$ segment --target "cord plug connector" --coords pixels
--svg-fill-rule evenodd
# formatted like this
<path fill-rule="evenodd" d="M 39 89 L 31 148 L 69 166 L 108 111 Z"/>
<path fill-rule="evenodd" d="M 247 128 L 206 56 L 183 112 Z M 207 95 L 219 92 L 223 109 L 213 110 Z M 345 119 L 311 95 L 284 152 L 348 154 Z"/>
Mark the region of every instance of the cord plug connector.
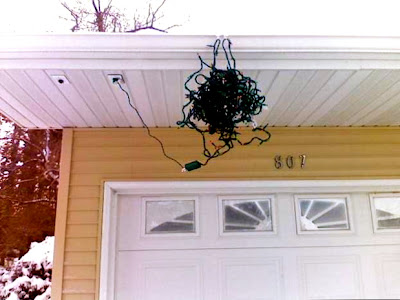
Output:
<path fill-rule="evenodd" d="M 186 172 L 191 171 L 196 169 L 201 168 L 202 164 L 198 161 L 195 161 L 185 164 L 185 166 L 182 170 L 182 172 Z"/>
<path fill-rule="evenodd" d="M 109 80 L 110 83 L 116 85 L 117 83 L 122 84 L 124 83 L 124 80 L 122 75 L 120 74 L 108 74 L 107 76 Z"/>

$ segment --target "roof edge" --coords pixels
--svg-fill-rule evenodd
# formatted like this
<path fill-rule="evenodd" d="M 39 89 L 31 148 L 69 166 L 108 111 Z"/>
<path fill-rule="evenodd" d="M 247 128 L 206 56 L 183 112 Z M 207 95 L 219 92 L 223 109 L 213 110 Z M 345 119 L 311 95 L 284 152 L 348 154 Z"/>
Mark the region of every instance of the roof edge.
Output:
<path fill-rule="evenodd" d="M 91 33 L 89 34 L 52 34 L 30 35 L 0 35 L 0 69 L 82 69 L 113 70 L 117 69 L 136 70 L 167 70 L 171 69 L 192 70 L 199 68 L 198 53 L 207 60 L 212 58 L 212 49 L 206 46 L 214 43 L 217 36 L 209 35 L 153 35 Z M 333 36 L 257 36 L 231 35 L 232 50 L 237 60 L 237 68 L 244 69 L 264 70 L 272 69 L 400 69 L 400 37 Z"/>
<path fill-rule="evenodd" d="M 94 33 L 75 33 L 73 34 L 7 35 L 0 35 L 0 52 L 46 52 L 50 51 L 63 52 L 67 51 L 82 52 L 126 51 L 137 52 L 147 51 L 154 52 L 207 52 L 212 50 L 207 45 L 212 44 L 218 36 L 208 35 L 153 35 Z M 232 40 L 235 52 L 349 52 L 356 53 L 360 52 L 379 53 L 400 53 L 400 37 L 358 36 L 308 36 L 286 35 L 272 36 L 250 35 L 232 35 L 228 37 Z"/>

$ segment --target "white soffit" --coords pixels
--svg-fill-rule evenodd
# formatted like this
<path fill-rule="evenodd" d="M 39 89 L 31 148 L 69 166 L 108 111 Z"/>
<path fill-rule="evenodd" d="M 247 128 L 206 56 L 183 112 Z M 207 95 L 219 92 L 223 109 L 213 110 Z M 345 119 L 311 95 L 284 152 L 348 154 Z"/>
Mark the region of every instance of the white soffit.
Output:
<path fill-rule="evenodd" d="M 0 36 L 0 111 L 26 128 L 99 127 L 141 127 L 141 123 L 128 104 L 124 94 L 116 86 L 109 83 L 107 74 L 122 74 L 133 101 L 149 126 L 154 127 L 176 126 L 176 121 L 181 119 L 181 108 L 186 100 L 183 85 L 188 75 L 200 67 L 197 53 L 206 59 L 212 59 L 211 49 L 205 45 L 214 43 L 216 36 L 192 36 L 109 34 L 70 34 L 62 35 L 19 36 L 15 35 Z M 329 37 L 307 36 L 230 36 L 238 68 L 257 81 L 261 90 L 266 96 L 269 108 L 256 118 L 259 124 L 267 123 L 273 126 L 400 126 L 400 38 L 382 37 Z M 58 85 L 54 76 L 65 76 L 69 84 Z"/>

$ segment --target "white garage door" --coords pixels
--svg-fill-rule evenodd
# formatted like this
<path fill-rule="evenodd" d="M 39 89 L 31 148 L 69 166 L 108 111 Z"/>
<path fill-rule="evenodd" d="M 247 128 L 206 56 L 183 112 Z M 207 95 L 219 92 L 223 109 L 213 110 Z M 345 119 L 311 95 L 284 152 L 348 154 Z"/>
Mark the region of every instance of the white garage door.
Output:
<path fill-rule="evenodd" d="M 273 186 L 254 186 L 241 182 L 239 187 L 229 183 L 190 185 L 186 187 L 164 183 L 162 189 L 138 189 L 114 195 L 113 208 L 109 212 L 112 221 L 104 233 L 110 237 L 106 242 L 116 246 L 105 252 L 112 261 L 108 261 L 108 282 L 103 280 L 101 289 L 108 290 L 107 299 L 128 300 L 237 300 L 298 299 L 400 298 L 400 292 L 400 215 L 400 196 L 394 193 L 397 187 L 345 186 L 310 186 L 310 182 L 303 187 Z"/>

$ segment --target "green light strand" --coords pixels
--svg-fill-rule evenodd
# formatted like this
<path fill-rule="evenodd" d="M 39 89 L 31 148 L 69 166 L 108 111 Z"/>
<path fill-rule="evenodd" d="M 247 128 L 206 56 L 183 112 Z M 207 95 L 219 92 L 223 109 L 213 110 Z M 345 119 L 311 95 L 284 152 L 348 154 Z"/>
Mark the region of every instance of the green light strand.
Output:
<path fill-rule="evenodd" d="M 186 96 L 189 101 L 182 107 L 183 120 L 176 122 L 178 126 L 193 129 L 202 134 L 203 150 L 203 155 L 207 158 L 203 164 L 197 161 L 187 164 L 190 169 L 196 169 L 206 165 L 210 160 L 223 155 L 230 151 L 234 146 L 234 141 L 241 145 L 249 145 L 256 140 L 260 145 L 268 141 L 271 137 L 270 131 L 266 130 L 267 126 L 257 126 L 253 117 L 260 114 L 265 106 L 265 96 L 261 95 L 261 91 L 257 87 L 257 83 L 249 77 L 243 75 L 240 71 L 236 69 L 236 61 L 232 54 L 231 47 L 232 42 L 228 39 L 217 39 L 214 44 L 209 46 L 213 48 L 213 61 L 212 65 L 207 64 L 199 55 L 200 65 L 200 69 L 189 76 L 184 85 L 187 92 Z M 240 133 L 238 132 L 239 124 L 252 124 L 254 134 L 262 133 L 264 137 L 256 135 L 247 142 L 243 142 L 239 139 Z M 227 65 L 227 69 L 220 69 L 216 67 L 218 53 L 221 46 L 224 52 Z M 218 145 L 212 142 L 210 147 L 208 144 L 206 135 L 214 135 L 218 135 Z M 197 85 L 197 89 L 190 89 L 188 85 L 193 80 Z M 207 126 L 204 130 L 197 125 L 199 121 L 203 121 Z M 205 76 L 204 68 L 209 69 L 209 74 Z"/>

